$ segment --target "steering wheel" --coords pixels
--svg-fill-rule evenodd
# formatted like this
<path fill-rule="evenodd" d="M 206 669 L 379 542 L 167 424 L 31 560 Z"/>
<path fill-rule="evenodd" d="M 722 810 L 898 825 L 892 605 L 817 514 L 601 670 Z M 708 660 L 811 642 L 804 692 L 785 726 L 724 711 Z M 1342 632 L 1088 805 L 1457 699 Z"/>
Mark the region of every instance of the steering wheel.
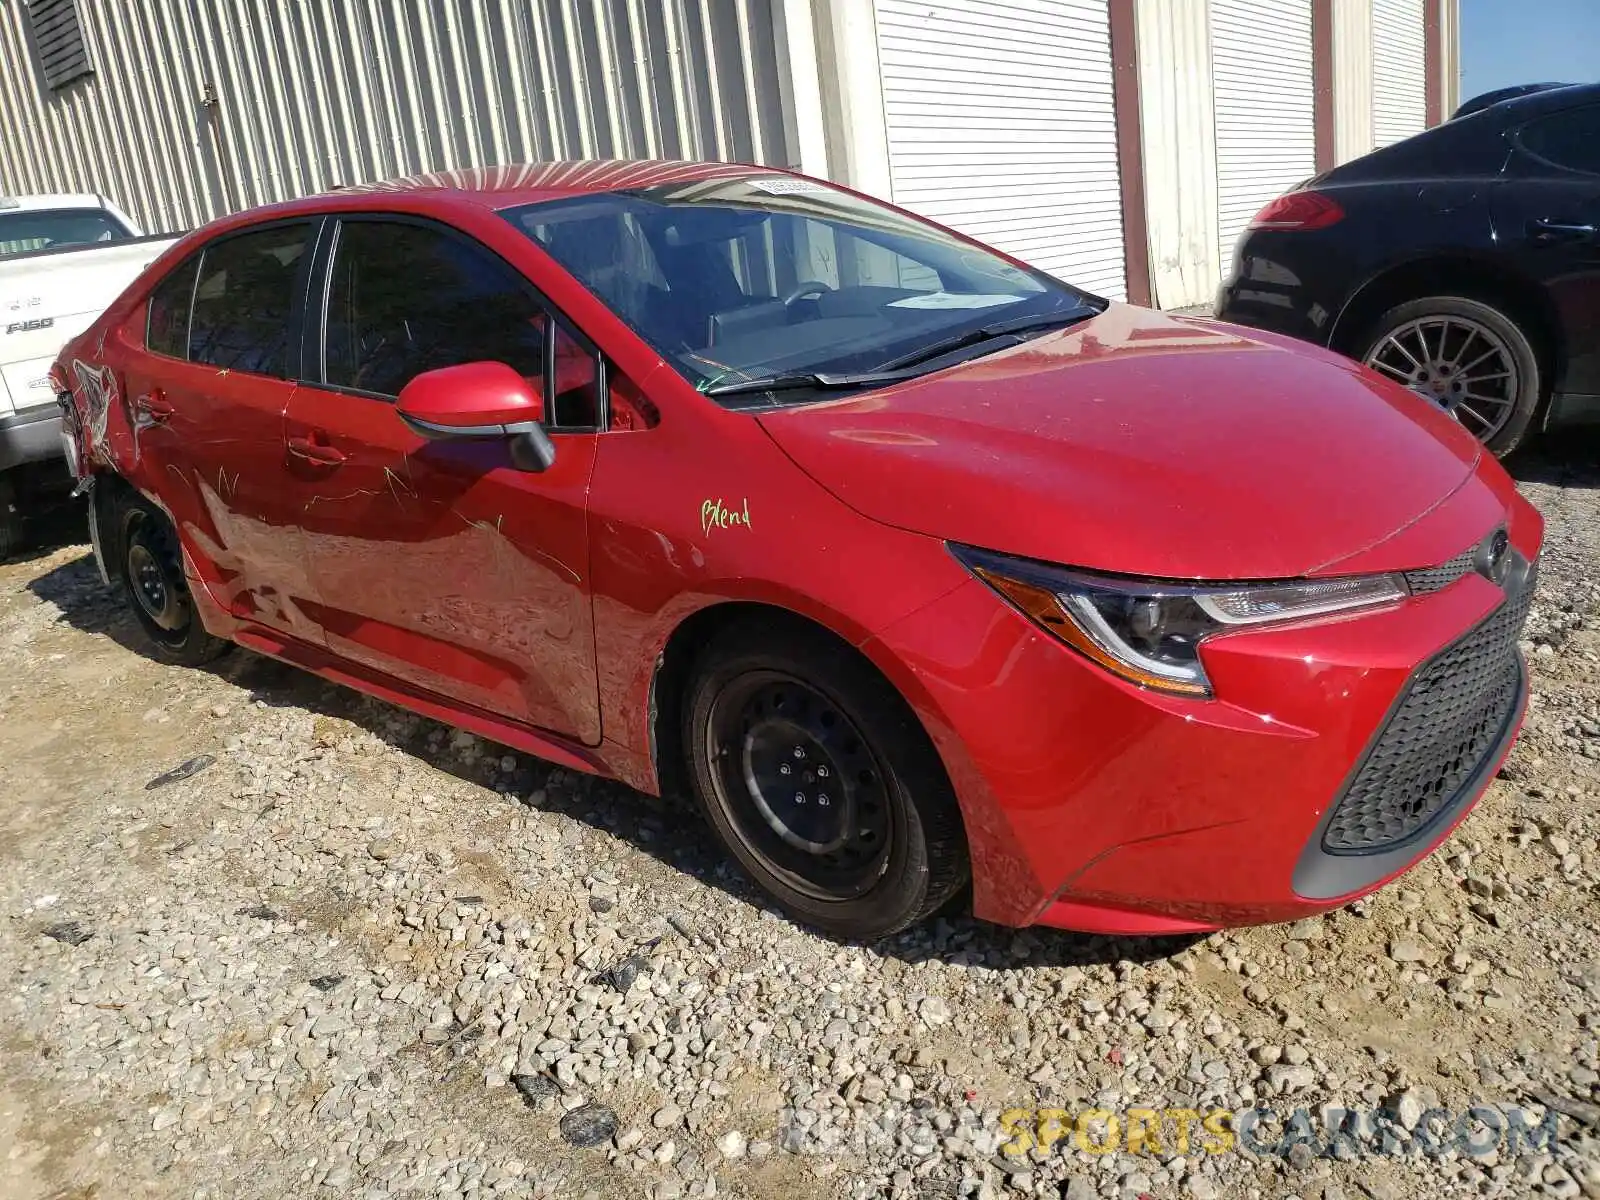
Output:
<path fill-rule="evenodd" d="M 828 284 L 815 280 L 797 283 L 782 299 L 782 303 L 787 307 L 792 305 L 803 299 L 816 298 L 834 290 Z"/>

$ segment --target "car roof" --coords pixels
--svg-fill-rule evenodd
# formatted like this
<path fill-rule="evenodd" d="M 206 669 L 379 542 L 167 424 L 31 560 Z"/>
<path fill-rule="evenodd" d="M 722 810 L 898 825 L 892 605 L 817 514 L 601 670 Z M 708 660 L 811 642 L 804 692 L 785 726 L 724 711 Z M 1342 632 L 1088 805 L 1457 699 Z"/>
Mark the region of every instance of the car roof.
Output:
<path fill-rule="evenodd" d="M 687 183 L 779 173 L 776 169 L 752 164 L 669 160 L 570 160 L 448 170 L 338 188 L 308 200 L 326 200 L 330 195 L 415 194 L 442 194 L 497 209 L 577 195 L 596 194 L 676 183 Z"/>
<path fill-rule="evenodd" d="M 1491 113 L 1503 118 L 1505 123 L 1514 123 L 1545 113 L 1591 103 L 1600 103 L 1600 83 L 1542 86 L 1537 90 L 1505 98 L 1464 115 L 1469 118 L 1484 113 Z"/>
<path fill-rule="evenodd" d="M 0 194 L 0 212 L 39 211 L 66 209 L 100 209 L 106 207 L 106 202 L 98 195 L 87 193 L 45 193 L 26 195 L 10 195 Z"/>
<path fill-rule="evenodd" d="M 1455 120 L 1490 107 L 1502 101 L 1543 91 L 1573 86 L 1569 83 L 1555 82 L 1541 82 L 1504 87 L 1477 95 L 1461 103 L 1449 119 Z"/>

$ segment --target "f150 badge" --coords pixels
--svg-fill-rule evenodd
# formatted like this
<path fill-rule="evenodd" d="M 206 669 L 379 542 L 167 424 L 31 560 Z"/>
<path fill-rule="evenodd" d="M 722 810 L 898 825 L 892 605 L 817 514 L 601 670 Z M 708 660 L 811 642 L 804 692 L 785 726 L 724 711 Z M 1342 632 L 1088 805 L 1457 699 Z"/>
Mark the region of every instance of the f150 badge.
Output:
<path fill-rule="evenodd" d="M 5 334 L 28 332 L 48 328 L 54 325 L 54 317 L 42 317 L 8 324 L 5 329 Z"/>

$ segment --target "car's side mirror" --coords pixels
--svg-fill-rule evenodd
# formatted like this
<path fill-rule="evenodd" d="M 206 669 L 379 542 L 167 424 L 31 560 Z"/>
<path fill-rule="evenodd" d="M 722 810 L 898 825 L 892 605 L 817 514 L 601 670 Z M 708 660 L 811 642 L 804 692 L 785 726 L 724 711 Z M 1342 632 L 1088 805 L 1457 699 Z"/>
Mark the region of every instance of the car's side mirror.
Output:
<path fill-rule="evenodd" d="M 496 438 L 509 440 L 512 460 L 519 469 L 536 472 L 545 470 L 554 463 L 555 446 L 543 428 L 544 407 L 541 395 L 512 367 L 500 362 L 472 362 L 421 373 L 404 386 L 398 396 L 397 415 L 416 433 L 431 440 Z"/>

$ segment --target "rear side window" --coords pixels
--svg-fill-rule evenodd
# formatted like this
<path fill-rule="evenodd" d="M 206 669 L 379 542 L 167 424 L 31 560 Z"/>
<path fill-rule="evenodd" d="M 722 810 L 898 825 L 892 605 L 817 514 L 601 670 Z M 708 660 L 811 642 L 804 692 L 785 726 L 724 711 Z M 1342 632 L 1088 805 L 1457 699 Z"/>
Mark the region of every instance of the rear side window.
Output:
<path fill-rule="evenodd" d="M 1589 106 L 1551 114 L 1523 127 L 1518 137 L 1524 150 L 1550 164 L 1569 170 L 1600 175 L 1600 106 Z"/>
<path fill-rule="evenodd" d="M 306 249 L 310 223 L 294 223 L 225 238 L 206 247 L 201 258 L 193 302 L 188 341 L 188 357 L 193 361 L 232 370 L 282 377 L 288 376 L 293 299 L 300 263 Z"/>
<path fill-rule="evenodd" d="M 148 311 L 146 345 L 149 350 L 170 357 L 182 359 L 187 356 L 191 307 L 200 258 L 197 254 L 172 272 L 151 294 Z"/>
<path fill-rule="evenodd" d="M 341 224 L 330 273 L 324 355 L 325 383 L 393 398 L 416 374 L 478 360 L 505 363 L 523 375 L 535 390 L 552 397 L 551 423 L 560 426 L 592 426 L 595 422 L 597 373 L 593 353 L 557 330 L 524 278 L 487 249 L 435 229 L 402 222 L 359 220 Z M 553 372 L 553 385 L 547 389 L 547 372 Z"/>

